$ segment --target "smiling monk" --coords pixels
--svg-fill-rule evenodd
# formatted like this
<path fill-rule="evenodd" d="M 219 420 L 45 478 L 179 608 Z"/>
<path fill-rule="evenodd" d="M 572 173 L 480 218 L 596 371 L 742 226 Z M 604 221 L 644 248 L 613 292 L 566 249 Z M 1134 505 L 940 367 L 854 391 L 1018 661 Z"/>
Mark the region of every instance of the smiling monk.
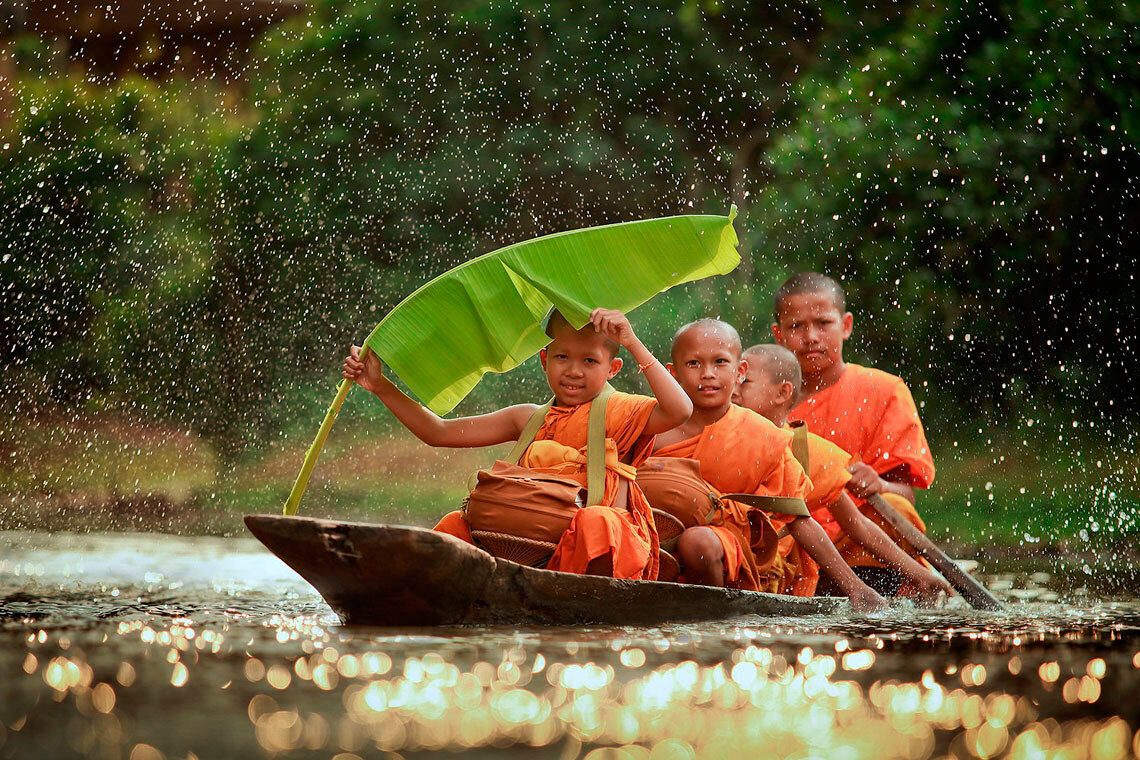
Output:
<path fill-rule="evenodd" d="M 606 407 L 604 431 L 606 462 L 603 498 L 575 512 L 546 568 L 553 570 L 637 579 L 656 579 L 658 564 L 658 540 L 650 508 L 633 480 L 637 464 L 647 455 L 653 436 L 688 419 L 693 404 L 673 378 L 638 339 L 625 315 L 616 310 L 594 309 L 590 324 L 576 330 L 555 310 L 546 325 L 551 341 L 539 356 L 555 399 L 519 465 L 586 483 L 586 444 L 590 404 L 624 365 L 616 352 L 625 346 L 644 373 L 656 398 L 613 392 Z M 475 417 L 443 419 L 410 398 L 383 376 L 379 360 L 371 352 L 363 363 L 355 345 L 344 361 L 343 375 L 375 394 L 412 433 L 429 445 L 451 447 L 488 446 L 517 440 L 538 408 L 534 403 L 517 405 Z M 446 515 L 435 528 L 471 542 L 471 532 L 459 511 Z"/>
<path fill-rule="evenodd" d="M 924 533 L 926 527 L 915 507 L 917 489 L 929 488 L 935 477 L 935 465 L 911 392 L 901 379 L 889 373 L 843 361 L 843 345 L 853 331 L 853 314 L 846 310 L 845 293 L 837 281 L 820 273 L 804 272 L 789 278 L 775 294 L 773 334 L 777 342 L 794 352 L 803 374 L 802 396 L 788 418 L 805 421 L 809 429 L 853 455 L 856 461 L 848 468 L 852 476 L 847 485 L 861 511 L 898 542 L 899 536 L 864 499 L 877 493 Z M 837 545 L 846 562 L 857 568 L 885 568 L 884 564 L 855 541 L 841 540 Z M 895 574 L 860 571 L 883 592 L 895 593 L 903 579 Z"/>
<path fill-rule="evenodd" d="M 722 493 L 741 493 L 795 501 L 803 511 L 788 520 L 787 526 L 796 543 L 850 597 L 855 610 L 879 609 L 885 605 L 883 598 L 860 581 L 844 563 L 820 526 L 807 513 L 803 500 L 812 485 L 788 447 L 791 435 L 757 414 L 732 403 L 732 394 L 748 367 L 741 357 L 741 341 L 735 328 L 719 320 L 703 319 L 683 326 L 674 337 L 669 368 L 695 407 L 691 419 L 656 437 L 654 456 L 697 460 L 702 478 Z M 750 546 L 736 544 L 738 531 L 716 530 L 707 525 L 688 528 L 680 537 L 678 547 L 687 580 L 713 585 L 725 585 L 756 571 L 749 567 Z M 801 595 L 813 594 L 814 588 L 797 590 Z"/>

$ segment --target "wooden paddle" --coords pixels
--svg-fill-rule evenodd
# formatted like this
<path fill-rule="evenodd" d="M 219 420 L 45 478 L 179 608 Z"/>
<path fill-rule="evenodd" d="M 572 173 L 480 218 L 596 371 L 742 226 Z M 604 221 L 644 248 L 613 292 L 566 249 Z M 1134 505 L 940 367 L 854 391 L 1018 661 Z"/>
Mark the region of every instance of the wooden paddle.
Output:
<path fill-rule="evenodd" d="M 902 537 L 921 556 L 928 560 L 974 608 L 989 610 L 1001 610 L 1004 606 L 993 594 L 974 578 L 963 570 L 944 552 L 877 493 L 867 497 L 868 502 Z"/>

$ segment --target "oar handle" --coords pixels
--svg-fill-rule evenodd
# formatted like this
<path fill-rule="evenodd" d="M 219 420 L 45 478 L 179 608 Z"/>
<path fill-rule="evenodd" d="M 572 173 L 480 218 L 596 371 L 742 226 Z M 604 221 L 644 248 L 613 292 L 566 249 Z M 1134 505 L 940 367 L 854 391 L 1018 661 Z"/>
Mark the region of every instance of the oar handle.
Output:
<path fill-rule="evenodd" d="M 350 389 L 354 383 L 346 378 L 340 384 L 335 398 L 327 411 L 315 438 L 305 456 L 302 466 L 283 509 L 283 515 L 292 515 L 297 512 L 301 499 L 329 432 Z M 360 361 L 364 361 L 372 351 L 366 344 L 360 352 Z"/>
<path fill-rule="evenodd" d="M 928 560 L 972 606 L 978 609 L 995 610 L 1003 609 L 1002 603 L 985 587 L 961 568 L 923 533 L 886 501 L 881 495 L 874 494 L 866 498 L 868 503 L 887 521 L 918 554 Z"/>

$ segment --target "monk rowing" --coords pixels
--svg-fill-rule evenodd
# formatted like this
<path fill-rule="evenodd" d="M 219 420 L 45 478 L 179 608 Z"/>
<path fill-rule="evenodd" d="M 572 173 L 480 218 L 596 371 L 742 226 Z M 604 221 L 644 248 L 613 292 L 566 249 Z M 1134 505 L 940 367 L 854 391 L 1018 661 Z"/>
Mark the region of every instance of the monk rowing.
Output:
<path fill-rule="evenodd" d="M 801 399 L 788 417 L 806 422 L 810 430 L 855 456 L 849 469 L 852 476 L 846 486 L 861 511 L 897 541 L 897 533 L 864 501 L 867 496 L 878 494 L 924 533 L 926 528 L 915 507 L 917 489 L 926 489 L 934 481 L 935 467 L 914 400 L 904 381 L 892 374 L 843 361 L 843 345 L 852 333 L 855 318 L 846 308 L 845 293 L 837 281 L 820 273 L 804 272 L 789 278 L 775 294 L 773 334 L 778 343 L 793 351 L 802 369 L 803 383 Z M 889 594 L 896 593 L 905 579 L 848 536 L 840 536 L 836 544 L 847 563 L 879 590 Z"/>
<path fill-rule="evenodd" d="M 620 346 L 627 349 L 646 377 L 656 398 L 615 392 L 609 399 L 605 417 L 606 461 L 604 495 L 598 502 L 576 511 L 547 565 L 548 569 L 632 579 L 656 579 L 658 564 L 658 539 L 648 503 L 633 481 L 636 465 L 647 456 L 654 435 L 682 424 L 693 411 L 689 398 L 665 368 L 638 339 L 625 315 L 616 310 L 594 309 L 587 326 L 575 330 L 560 313 L 553 311 L 546 328 L 551 340 L 539 357 L 555 399 L 519 465 L 586 482 L 585 455 L 590 404 L 624 365 L 617 355 Z M 480 447 L 518 440 L 538 405 L 518 404 L 482 416 L 443 419 L 407 396 L 382 374 L 380 361 L 372 353 L 361 363 L 357 346 L 344 361 L 343 375 L 375 394 L 410 431 L 429 446 Z M 452 511 L 435 528 L 471 542 L 471 533 L 461 513 Z"/>
<path fill-rule="evenodd" d="M 798 502 L 801 507 L 812 485 L 789 449 L 790 434 L 756 413 L 733 404 L 732 393 L 748 368 L 741 356 L 739 333 L 730 325 L 715 319 L 702 319 L 682 327 L 674 337 L 669 368 L 695 407 L 691 418 L 657 437 L 653 456 L 697 460 L 702 478 L 722 493 L 744 493 Z M 759 586 L 772 567 L 772 555 L 764 557 L 767 567 L 758 567 L 746 537 L 750 519 L 745 509 L 727 531 L 705 525 L 688 528 L 680 537 L 678 549 L 687 580 L 714 585 Z M 797 552 L 804 551 L 803 561 L 818 563 L 850 599 L 855 610 L 879 609 L 886 604 L 881 596 L 861 582 L 843 561 L 822 529 L 810 516 L 796 516 L 787 522 Z M 815 588 L 799 590 L 802 595 L 810 595 Z M 760 531 L 771 526 L 758 525 Z"/>
<path fill-rule="evenodd" d="M 935 603 L 942 594 L 949 595 L 953 591 L 948 583 L 901 550 L 881 528 L 862 513 L 844 488 L 853 476 L 847 469 L 853 457 L 841 448 L 807 430 L 803 423 L 793 426 L 788 423 L 788 413 L 796 404 L 802 380 L 800 366 L 794 354 L 784 347 L 773 344 L 761 344 L 746 349 L 743 354 L 748 369 L 733 398 L 735 402 L 762 415 L 777 425 L 802 437 L 805 465 L 813 488 L 806 498 L 808 509 L 834 543 L 843 537 L 857 544 L 886 565 L 902 573 L 906 581 L 902 594 L 918 596 L 924 602 Z"/>

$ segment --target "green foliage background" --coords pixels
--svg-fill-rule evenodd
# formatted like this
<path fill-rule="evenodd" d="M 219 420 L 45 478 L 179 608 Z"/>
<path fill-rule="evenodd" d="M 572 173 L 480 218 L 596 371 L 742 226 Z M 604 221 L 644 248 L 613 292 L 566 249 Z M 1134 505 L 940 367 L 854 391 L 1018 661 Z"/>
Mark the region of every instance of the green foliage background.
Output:
<path fill-rule="evenodd" d="M 732 277 L 678 289 L 639 312 L 635 321 L 660 352 L 678 324 L 700 315 L 721 314 L 757 340 L 766 336 L 772 290 L 787 273 L 816 267 L 844 278 L 858 322 L 850 356 L 900 373 L 914 387 L 935 438 L 947 442 L 986 426 L 1044 416 L 1100 425 L 1128 420 L 1137 410 L 1136 254 L 1140 63 L 1136 6 L 1125 2 L 792 3 L 763 9 L 742 1 L 666 2 L 635 9 L 564 2 L 326 2 L 267 34 L 251 56 L 246 101 L 234 107 L 201 81 L 86 80 L 37 39 L 17 43 L 12 119 L 0 129 L 1 404 L 15 417 L 53 408 L 87 412 L 118 408 L 168 421 L 209 438 L 228 460 L 287 436 L 305 439 L 331 393 L 338 356 L 416 285 L 468 257 L 538 233 L 695 210 L 722 213 L 736 201 L 745 263 Z M 532 367 L 516 377 L 491 379 L 461 412 L 545 394 Z"/>

